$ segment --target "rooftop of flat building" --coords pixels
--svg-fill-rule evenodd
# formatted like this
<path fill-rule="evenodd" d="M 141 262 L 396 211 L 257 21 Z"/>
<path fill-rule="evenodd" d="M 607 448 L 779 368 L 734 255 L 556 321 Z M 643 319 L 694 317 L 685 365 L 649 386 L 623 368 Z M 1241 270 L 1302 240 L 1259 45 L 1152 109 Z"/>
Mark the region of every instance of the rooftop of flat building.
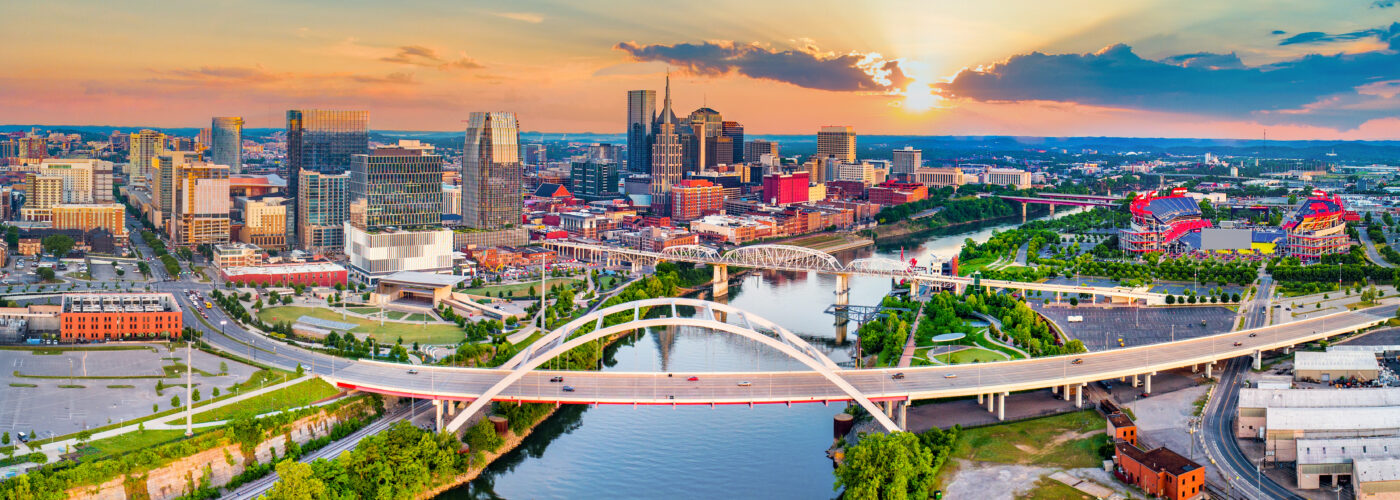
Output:
<path fill-rule="evenodd" d="M 1299 351 L 1295 353 L 1294 364 L 1295 372 L 1301 370 L 1334 370 L 1343 371 L 1366 370 L 1379 370 L 1379 363 L 1373 353 L 1361 351 L 1335 351 L 1321 352 Z"/>
<path fill-rule="evenodd" d="M 1400 407 L 1337 407 L 1315 408 L 1266 408 L 1266 425 L 1269 430 L 1335 431 L 1357 431 L 1400 428 Z"/>
<path fill-rule="evenodd" d="M 1358 483 L 1382 481 L 1393 481 L 1400 480 L 1400 459 L 1393 458 L 1385 459 L 1366 459 L 1358 460 L 1353 463 L 1353 476 Z"/>
<path fill-rule="evenodd" d="M 1306 464 L 1346 463 L 1363 458 L 1400 458 L 1400 436 L 1389 436 L 1386 437 L 1318 439 L 1300 439 L 1296 441 L 1297 463 L 1301 465 Z"/>
<path fill-rule="evenodd" d="M 1400 406 L 1400 388 L 1317 389 L 1275 389 L 1241 388 L 1239 394 L 1238 408 L 1308 408 Z"/>

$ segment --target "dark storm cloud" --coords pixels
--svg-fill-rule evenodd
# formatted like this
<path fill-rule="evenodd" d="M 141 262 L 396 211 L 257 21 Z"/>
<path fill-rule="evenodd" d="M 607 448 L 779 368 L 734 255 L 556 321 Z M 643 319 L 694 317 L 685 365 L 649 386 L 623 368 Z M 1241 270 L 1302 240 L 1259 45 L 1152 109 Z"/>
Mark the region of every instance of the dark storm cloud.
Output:
<path fill-rule="evenodd" d="M 1343 33 L 1330 34 L 1323 32 L 1305 32 L 1294 35 L 1279 42 L 1280 46 L 1300 44 L 1319 44 L 1343 41 L 1350 41 L 1371 38 L 1387 43 L 1392 50 L 1400 50 L 1400 23 L 1393 23 L 1387 27 L 1380 27 Z"/>
<path fill-rule="evenodd" d="M 776 50 L 755 45 L 740 45 L 729 42 L 680 43 L 672 45 L 642 45 L 632 42 L 622 42 L 613 47 L 637 61 L 659 61 L 680 67 L 693 74 L 708 76 L 717 76 L 736 73 L 752 78 L 784 82 L 807 88 L 834 91 L 883 91 L 903 88 L 908 80 L 896 61 L 881 59 L 877 56 L 858 54 L 824 54 L 814 50 Z"/>
<path fill-rule="evenodd" d="M 1141 58 L 1127 45 L 1118 44 L 1090 54 L 1022 54 L 986 68 L 962 71 L 951 82 L 937 86 L 943 96 L 984 101 L 1021 101 L 1044 100 L 1170 112 L 1181 112 L 1269 122 L 1299 123 L 1349 129 L 1373 118 L 1395 116 L 1400 109 L 1390 100 L 1356 91 L 1359 86 L 1400 79 L 1400 54 L 1390 50 L 1355 54 L 1311 55 L 1259 66 L 1245 66 L 1232 54 L 1196 53 L 1153 60 Z M 1328 109 L 1328 103 L 1346 103 L 1347 110 Z"/>

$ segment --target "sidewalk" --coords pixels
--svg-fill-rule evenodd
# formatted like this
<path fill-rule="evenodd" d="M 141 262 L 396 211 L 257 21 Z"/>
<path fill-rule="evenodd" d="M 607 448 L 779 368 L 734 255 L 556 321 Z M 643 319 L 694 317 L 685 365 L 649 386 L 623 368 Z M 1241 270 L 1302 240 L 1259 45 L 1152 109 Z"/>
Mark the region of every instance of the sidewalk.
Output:
<path fill-rule="evenodd" d="M 151 421 L 127 425 L 114 429 L 94 433 L 88 441 L 93 441 L 136 431 L 143 427 L 151 429 L 159 429 L 182 428 L 184 425 L 172 426 L 161 423 L 174 419 L 184 419 L 187 414 L 192 415 L 218 408 L 290 386 L 311 379 L 315 375 L 308 375 L 276 385 L 269 386 L 253 391 L 247 392 L 231 398 L 221 400 L 213 403 L 159 418 Z M 42 445 L 38 450 L 48 456 L 50 462 L 57 461 L 59 457 L 65 450 L 77 444 L 77 439 L 71 438 L 66 440 L 53 442 Z"/>

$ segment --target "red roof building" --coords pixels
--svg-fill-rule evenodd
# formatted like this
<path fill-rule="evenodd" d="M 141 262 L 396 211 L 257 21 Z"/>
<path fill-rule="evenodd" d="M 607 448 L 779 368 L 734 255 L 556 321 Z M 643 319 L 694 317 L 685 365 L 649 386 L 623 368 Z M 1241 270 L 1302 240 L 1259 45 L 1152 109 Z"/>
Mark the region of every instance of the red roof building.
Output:
<path fill-rule="evenodd" d="M 1346 253 L 1350 245 L 1350 238 L 1347 232 L 1347 222 L 1359 220 L 1355 213 L 1345 209 L 1340 196 L 1327 196 L 1325 192 L 1315 190 L 1309 198 L 1303 201 L 1291 219 L 1281 225 L 1287 233 L 1287 255 L 1298 258 L 1306 262 L 1315 262 L 1325 255 Z"/>
<path fill-rule="evenodd" d="M 1158 196 L 1153 192 L 1140 194 L 1128 206 L 1132 216 L 1130 227 L 1120 230 L 1120 249 L 1135 253 L 1144 253 L 1160 251 L 1170 251 L 1184 246 L 1180 238 L 1188 233 L 1213 226 L 1210 221 L 1202 218 L 1199 204 L 1195 199 L 1184 196 L 1186 189 L 1179 188 L 1173 190 L 1171 194 L 1166 196 Z"/>
<path fill-rule="evenodd" d="M 1144 452 L 1126 441 L 1116 441 L 1114 460 L 1118 467 L 1115 473 L 1122 481 L 1139 487 L 1149 496 L 1175 500 L 1185 500 L 1204 497 L 1204 486 L 1205 474 L 1202 466 L 1164 447 Z"/>

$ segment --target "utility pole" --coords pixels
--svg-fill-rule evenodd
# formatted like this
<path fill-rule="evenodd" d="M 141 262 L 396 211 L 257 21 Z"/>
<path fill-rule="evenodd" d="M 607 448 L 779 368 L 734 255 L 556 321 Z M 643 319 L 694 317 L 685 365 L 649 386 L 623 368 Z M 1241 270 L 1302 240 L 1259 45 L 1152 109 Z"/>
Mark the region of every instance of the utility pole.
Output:
<path fill-rule="evenodd" d="M 187 339 L 187 365 L 186 369 L 187 373 L 186 422 L 186 427 L 185 436 L 189 437 L 193 435 L 192 428 L 192 375 L 193 370 L 192 363 L 192 339 Z"/>

